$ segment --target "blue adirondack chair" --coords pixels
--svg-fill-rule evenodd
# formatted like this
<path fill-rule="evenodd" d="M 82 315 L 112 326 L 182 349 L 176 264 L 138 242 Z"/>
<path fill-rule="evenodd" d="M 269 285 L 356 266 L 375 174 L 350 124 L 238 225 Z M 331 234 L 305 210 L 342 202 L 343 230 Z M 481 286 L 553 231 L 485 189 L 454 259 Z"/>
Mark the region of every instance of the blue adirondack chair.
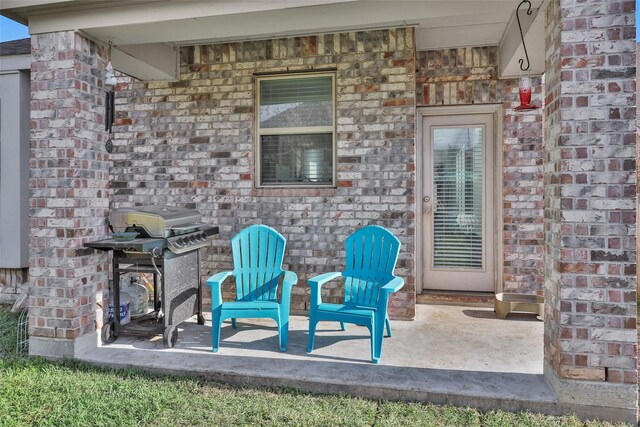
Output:
<path fill-rule="evenodd" d="M 236 328 L 236 318 L 270 318 L 276 321 L 278 329 L 280 350 L 285 352 L 287 347 L 291 289 L 297 282 L 297 274 L 282 269 L 286 240 L 279 232 L 265 225 L 251 225 L 240 232 L 231 239 L 234 268 L 233 271 L 220 272 L 210 277 L 207 282 L 211 289 L 212 309 L 212 342 L 213 352 L 217 352 L 219 347 L 221 325 L 224 320 L 232 318 L 232 328 Z M 222 302 L 221 285 L 231 274 L 236 280 L 236 301 Z M 280 302 L 276 299 L 279 281 L 282 275 L 282 286 Z"/>
<path fill-rule="evenodd" d="M 344 323 L 351 323 L 368 327 L 371 335 L 371 361 L 378 364 L 381 354 L 384 326 L 387 330 L 387 336 L 391 336 L 391 331 L 387 308 L 390 295 L 403 287 L 404 280 L 393 275 L 399 252 L 400 242 L 392 233 L 380 226 L 371 225 L 360 229 L 346 239 L 346 264 L 344 272 L 332 272 L 319 275 L 308 280 L 311 291 L 308 352 L 312 352 L 317 321 L 339 321 L 343 332 L 345 328 Z M 342 304 L 323 303 L 321 297 L 321 288 L 323 284 L 341 276 L 344 280 L 344 300 Z"/>

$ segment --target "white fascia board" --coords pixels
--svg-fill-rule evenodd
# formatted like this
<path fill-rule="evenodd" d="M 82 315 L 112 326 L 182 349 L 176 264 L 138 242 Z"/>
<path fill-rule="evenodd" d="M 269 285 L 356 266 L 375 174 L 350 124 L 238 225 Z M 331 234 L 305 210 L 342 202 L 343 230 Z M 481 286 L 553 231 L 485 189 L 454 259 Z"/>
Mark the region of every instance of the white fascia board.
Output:
<path fill-rule="evenodd" d="M 112 64 L 115 69 L 128 75 L 144 81 L 155 80 L 176 80 L 178 77 L 178 53 L 176 48 L 164 43 L 158 43 L 154 44 L 136 45 L 123 46 L 116 48 L 112 48 L 111 57 Z"/>
<path fill-rule="evenodd" d="M 70 3 L 78 0 L 3 0 L 0 4 L 0 9 L 4 10 L 7 9 L 25 8 L 28 7 L 43 6 L 62 3 Z"/>
<path fill-rule="evenodd" d="M 0 72 L 12 71 L 19 70 L 30 70 L 31 66 L 31 55 L 27 54 L 23 55 L 16 55 L 0 56 Z"/>
<path fill-rule="evenodd" d="M 254 12 L 261 12 L 273 10 L 281 10 L 348 2 L 354 2 L 359 0 L 318 0 L 314 1 L 300 0 L 272 0 L 250 1 L 224 0 L 215 1 L 194 0 L 190 1 L 164 1 L 127 4 L 100 5 L 89 9 L 43 14 L 30 15 L 29 24 L 32 34 L 44 33 L 73 30 L 78 28 L 83 29 L 98 28 L 106 26 L 118 26 L 149 24 L 174 20 L 186 20 L 203 17 L 224 17 L 230 15 L 241 15 Z"/>

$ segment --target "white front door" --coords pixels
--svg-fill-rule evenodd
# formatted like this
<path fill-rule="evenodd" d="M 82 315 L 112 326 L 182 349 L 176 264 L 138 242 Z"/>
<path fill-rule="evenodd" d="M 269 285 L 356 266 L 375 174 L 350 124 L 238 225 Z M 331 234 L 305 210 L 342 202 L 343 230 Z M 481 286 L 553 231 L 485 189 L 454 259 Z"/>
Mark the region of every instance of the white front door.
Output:
<path fill-rule="evenodd" d="M 495 267 L 494 263 L 496 248 L 495 235 L 494 188 L 494 130 L 492 114 L 462 114 L 442 116 L 424 116 L 422 125 L 423 153 L 422 213 L 423 217 L 422 266 L 423 276 L 422 289 L 457 291 L 493 292 L 495 288 Z"/>

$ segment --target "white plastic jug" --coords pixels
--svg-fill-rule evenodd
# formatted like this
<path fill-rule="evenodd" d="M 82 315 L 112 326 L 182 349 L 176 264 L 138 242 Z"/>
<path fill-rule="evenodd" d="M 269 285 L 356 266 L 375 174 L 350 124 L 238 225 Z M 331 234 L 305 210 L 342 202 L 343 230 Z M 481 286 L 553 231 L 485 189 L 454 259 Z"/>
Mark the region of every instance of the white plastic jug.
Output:
<path fill-rule="evenodd" d="M 146 314 L 148 310 L 149 292 L 145 286 L 139 283 L 133 283 L 126 288 L 121 291 L 127 294 L 130 301 L 130 306 L 131 316 L 134 317 L 141 316 Z"/>
<path fill-rule="evenodd" d="M 121 292 L 120 295 L 120 324 L 125 325 L 129 323 L 131 319 L 130 302 L 130 298 L 127 293 Z M 113 295 L 111 295 L 109 299 L 108 316 L 109 322 L 114 321 L 114 309 Z"/>

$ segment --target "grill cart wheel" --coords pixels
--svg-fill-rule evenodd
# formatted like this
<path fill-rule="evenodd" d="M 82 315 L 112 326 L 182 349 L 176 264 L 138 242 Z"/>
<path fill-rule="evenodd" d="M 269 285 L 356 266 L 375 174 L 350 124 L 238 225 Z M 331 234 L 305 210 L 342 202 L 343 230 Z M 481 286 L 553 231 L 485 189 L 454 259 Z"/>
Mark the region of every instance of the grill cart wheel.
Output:
<path fill-rule="evenodd" d="M 103 343 L 110 343 L 114 342 L 116 338 L 114 328 L 114 321 L 104 324 L 101 330 L 101 336 Z"/>
<path fill-rule="evenodd" d="M 178 331 L 176 326 L 174 325 L 173 325 L 166 328 L 165 329 L 163 335 L 163 341 L 166 348 L 173 348 L 178 338 Z"/>
<path fill-rule="evenodd" d="M 203 325 L 205 324 L 205 320 L 204 316 L 200 315 L 198 315 L 197 318 L 197 324 L 199 325 Z"/>

